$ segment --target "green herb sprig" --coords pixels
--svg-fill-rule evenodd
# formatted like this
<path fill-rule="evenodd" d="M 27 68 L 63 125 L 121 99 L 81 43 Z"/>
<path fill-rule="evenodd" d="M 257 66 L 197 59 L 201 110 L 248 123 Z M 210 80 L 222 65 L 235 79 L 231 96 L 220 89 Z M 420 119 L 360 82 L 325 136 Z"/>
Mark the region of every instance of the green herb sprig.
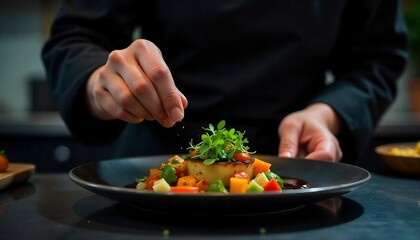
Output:
<path fill-rule="evenodd" d="M 190 147 L 186 148 L 191 151 L 189 152 L 195 151 L 195 154 L 190 158 L 195 159 L 201 159 L 205 165 L 210 165 L 217 161 L 226 161 L 230 162 L 233 161 L 233 155 L 238 152 L 252 154 L 252 152 L 248 152 L 249 147 L 244 144 L 248 144 L 248 139 L 244 137 L 245 131 L 241 132 L 237 131 L 233 128 L 229 129 L 229 130 L 225 128 L 226 122 L 225 120 L 221 120 L 217 125 L 216 129 L 214 125 L 210 123 L 208 128 L 202 128 L 207 132 L 201 135 L 201 142 L 195 145 L 194 145 L 192 139 L 190 143 Z"/>

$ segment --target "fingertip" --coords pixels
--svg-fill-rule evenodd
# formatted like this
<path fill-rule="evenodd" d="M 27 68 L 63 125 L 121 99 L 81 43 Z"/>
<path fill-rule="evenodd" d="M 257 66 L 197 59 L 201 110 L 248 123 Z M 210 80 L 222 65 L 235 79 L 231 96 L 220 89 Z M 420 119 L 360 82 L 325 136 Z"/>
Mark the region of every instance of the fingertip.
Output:
<path fill-rule="evenodd" d="M 181 99 L 184 110 L 188 105 L 188 101 L 186 97 L 181 92 Z"/>
<path fill-rule="evenodd" d="M 176 122 L 180 122 L 184 117 L 184 111 L 177 107 L 175 107 L 170 110 L 170 117 L 172 120 L 172 121 Z"/>
<path fill-rule="evenodd" d="M 284 150 L 279 153 L 279 157 L 288 158 L 292 158 L 293 156 L 292 152 L 288 150 Z"/>
<path fill-rule="evenodd" d="M 164 120 L 160 121 L 159 122 L 162 126 L 166 128 L 170 128 L 175 125 L 175 122 L 169 119 L 169 118 L 165 118 L 167 119 L 162 119 Z"/>

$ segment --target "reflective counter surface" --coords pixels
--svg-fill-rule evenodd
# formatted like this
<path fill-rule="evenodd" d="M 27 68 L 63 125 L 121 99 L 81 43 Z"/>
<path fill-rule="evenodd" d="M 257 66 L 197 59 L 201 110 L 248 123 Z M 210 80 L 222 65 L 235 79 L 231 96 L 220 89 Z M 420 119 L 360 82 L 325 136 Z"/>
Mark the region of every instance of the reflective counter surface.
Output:
<path fill-rule="evenodd" d="M 370 181 L 356 190 L 339 197 L 316 203 L 288 213 L 254 216 L 232 216 L 215 219 L 204 217 L 175 215 L 162 215 L 133 208 L 92 193 L 82 188 L 70 180 L 66 173 L 58 174 L 36 173 L 26 182 L 0 191 L 0 239 L 164 239 L 296 239 L 300 240 L 305 239 L 420 239 L 420 179 L 392 174 L 372 174 Z"/>

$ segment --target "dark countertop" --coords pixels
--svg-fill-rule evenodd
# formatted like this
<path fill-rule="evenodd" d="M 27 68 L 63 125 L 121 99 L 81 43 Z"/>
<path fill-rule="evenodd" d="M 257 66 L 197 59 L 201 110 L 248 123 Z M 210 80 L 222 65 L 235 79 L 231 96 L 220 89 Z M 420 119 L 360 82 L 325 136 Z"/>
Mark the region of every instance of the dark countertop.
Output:
<path fill-rule="evenodd" d="M 371 181 L 347 194 L 311 205 L 293 212 L 272 215 L 256 216 L 229 217 L 213 220 L 204 218 L 178 215 L 171 217 L 148 213 L 119 203 L 87 191 L 71 181 L 67 174 L 37 174 L 33 176 L 26 182 L 0 191 L 0 234 L 7 239 L 147 239 L 253 239 L 353 239 L 385 239 L 418 240 L 420 235 L 420 180 L 399 176 L 372 174 Z M 163 236 L 164 231 L 170 231 L 169 236 Z M 266 233 L 261 233 L 263 228 Z"/>

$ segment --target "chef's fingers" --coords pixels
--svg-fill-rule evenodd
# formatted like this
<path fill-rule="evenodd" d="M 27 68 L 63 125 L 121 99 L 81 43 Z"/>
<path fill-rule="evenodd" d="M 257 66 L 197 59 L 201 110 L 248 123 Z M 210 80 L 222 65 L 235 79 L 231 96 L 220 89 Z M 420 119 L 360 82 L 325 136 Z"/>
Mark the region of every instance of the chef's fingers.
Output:
<path fill-rule="evenodd" d="M 151 81 L 147 75 L 139 65 L 137 63 L 130 65 L 133 69 L 128 73 L 133 73 L 133 76 L 127 76 L 130 74 L 125 74 L 124 78 L 126 79 L 126 82 L 133 94 L 143 105 L 150 113 L 153 119 L 156 120 L 163 125 L 167 127 L 171 126 L 175 123 L 167 120 L 169 118 L 163 106 L 162 101 L 157 91 Z"/>
<path fill-rule="evenodd" d="M 97 105 L 108 113 L 114 118 L 120 119 L 128 122 L 135 123 L 141 122 L 145 119 L 152 119 L 151 115 L 137 99 L 133 95 L 124 80 L 117 72 L 127 72 L 120 69 L 125 68 L 125 66 L 119 62 L 115 62 L 115 53 L 110 53 L 110 60 L 104 68 L 100 69 L 97 82 L 98 82 L 93 90 L 94 91 L 95 101 Z"/>
<path fill-rule="evenodd" d="M 153 108 L 148 110 L 153 114 L 166 114 L 167 118 L 159 121 L 163 126 L 169 127 L 180 121 L 184 118 L 184 107 L 186 104 L 185 98 L 176 87 L 170 71 L 163 59 L 160 50 L 152 43 L 146 40 L 139 40 L 132 43 L 135 49 L 137 60 L 141 68 L 155 88 L 160 100 L 161 105 L 150 106 Z"/>
<path fill-rule="evenodd" d="M 162 103 L 156 90 L 146 74 L 143 71 L 137 62 L 134 50 L 130 49 L 126 50 L 118 50 L 114 51 L 110 54 L 111 64 L 110 64 L 116 73 L 120 75 L 126 88 L 127 89 L 123 89 L 124 86 L 117 86 L 117 83 L 113 83 L 113 86 L 122 91 L 118 96 L 123 107 L 135 115 L 139 115 L 148 120 L 153 120 L 162 121 L 167 118 L 166 112 L 163 109 Z"/>
<path fill-rule="evenodd" d="M 282 122 L 279 127 L 278 132 L 280 138 L 280 142 L 279 146 L 278 155 L 280 157 L 292 158 L 297 157 L 299 144 L 299 138 L 302 131 L 302 125 L 299 123 L 294 121 L 290 121 L 287 117 Z"/>
<path fill-rule="evenodd" d="M 331 136 L 326 136 L 324 140 L 322 141 L 314 141 L 312 144 L 311 141 L 308 145 L 308 150 L 309 154 L 305 156 L 305 158 L 310 159 L 318 159 L 335 162 L 341 160 L 342 156 L 342 151 L 341 149 L 338 141 L 334 136 L 330 135 Z"/>
<path fill-rule="evenodd" d="M 144 119 L 140 117 L 134 115 L 119 106 L 111 94 L 107 91 L 100 91 L 102 92 L 95 95 L 95 96 L 98 109 L 99 109 L 109 114 L 112 118 L 113 119 L 117 118 L 118 119 L 129 122 L 134 123 L 142 122 Z"/>
<path fill-rule="evenodd" d="M 184 110 L 188 105 L 188 101 L 184 94 L 181 92 L 178 93 L 181 95 L 181 99 Z"/>

